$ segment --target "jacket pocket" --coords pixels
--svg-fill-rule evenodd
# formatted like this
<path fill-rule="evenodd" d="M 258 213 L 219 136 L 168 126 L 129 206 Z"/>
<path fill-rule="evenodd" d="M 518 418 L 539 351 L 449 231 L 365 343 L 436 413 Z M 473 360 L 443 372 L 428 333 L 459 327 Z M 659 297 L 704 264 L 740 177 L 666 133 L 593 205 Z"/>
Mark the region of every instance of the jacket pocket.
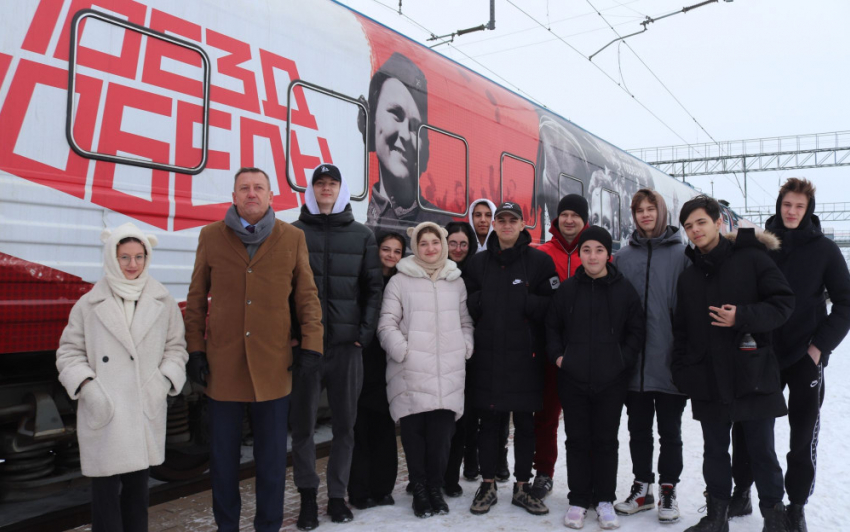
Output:
<path fill-rule="evenodd" d="M 170 386 L 166 387 L 168 379 L 158 370 L 154 370 L 153 374 L 147 380 L 142 388 L 143 394 L 143 409 L 147 417 L 152 420 L 166 419 L 167 413 L 167 393 Z"/>
<path fill-rule="evenodd" d="M 694 356 L 687 356 L 682 364 L 673 367 L 672 375 L 674 383 L 680 392 L 694 400 L 703 401 L 710 401 L 712 397 L 710 384 L 710 380 L 713 376 L 713 372 L 710 366 L 710 360 L 705 352 L 700 355 Z"/>
<path fill-rule="evenodd" d="M 778 365 L 772 347 L 767 346 L 748 352 L 742 351 L 737 354 L 735 360 L 736 373 L 735 378 L 735 396 L 739 398 L 751 394 L 771 394 L 777 392 L 781 389 L 780 375 Z"/>
<path fill-rule="evenodd" d="M 80 395 L 80 400 L 78 404 L 78 408 L 83 410 L 87 425 L 90 429 L 95 430 L 99 429 L 107 425 L 112 419 L 114 415 L 114 405 L 112 400 L 101 384 L 98 378 L 95 378 L 82 388 Z"/>

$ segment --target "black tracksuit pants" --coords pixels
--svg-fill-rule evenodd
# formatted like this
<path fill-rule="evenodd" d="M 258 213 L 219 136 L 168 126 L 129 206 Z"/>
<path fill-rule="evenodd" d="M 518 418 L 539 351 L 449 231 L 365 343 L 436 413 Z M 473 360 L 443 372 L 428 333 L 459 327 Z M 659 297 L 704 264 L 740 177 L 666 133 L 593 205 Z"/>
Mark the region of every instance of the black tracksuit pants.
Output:
<path fill-rule="evenodd" d="M 566 435 L 567 472 L 569 504 L 586 508 L 594 507 L 601 502 L 613 502 L 616 498 L 619 441 L 618 434 L 621 415 L 627 393 L 626 383 L 617 382 L 598 392 L 582 391 L 571 385 L 559 374 L 559 396 L 563 410 Z"/>
<path fill-rule="evenodd" d="M 503 437 L 512 414 L 515 432 L 514 433 L 514 455 L 515 459 L 514 476 L 517 482 L 528 482 L 532 475 L 532 467 L 535 447 L 534 418 L 534 412 L 516 412 L 510 413 L 488 410 L 477 410 L 480 420 L 478 445 L 481 474 L 483 479 L 494 479 L 499 462 L 503 454 L 508 439 Z"/>
<path fill-rule="evenodd" d="M 410 482 L 420 483 L 437 488 L 442 487 L 448 460 L 450 446 L 455 427 L 455 412 L 448 410 L 442 409 L 404 416 L 400 420 L 401 438 L 406 458 Z"/>
<path fill-rule="evenodd" d="M 641 392 L 629 391 L 625 403 L 628 414 L 628 427 L 630 435 L 630 450 L 635 480 L 651 484 L 656 482 L 653 467 L 654 438 L 653 431 L 654 420 L 657 415 L 660 446 L 658 462 L 659 484 L 678 484 L 683 469 L 681 424 L 683 412 L 687 401 L 687 396 L 657 392 Z"/>
<path fill-rule="evenodd" d="M 359 406 L 354 427 L 354 443 L 350 476 L 347 488 L 349 499 L 362 499 L 370 497 L 377 500 L 392 493 L 397 478 L 398 464 L 398 453 L 395 423 L 390 415 L 388 407 L 384 410 L 376 410 Z"/>
<path fill-rule="evenodd" d="M 753 476 L 758 490 L 760 508 L 771 508 L 782 501 L 784 494 L 782 471 L 776 456 L 774 444 L 774 432 L 775 418 L 760 420 L 744 421 L 737 423 L 744 434 Z M 701 421 L 704 443 L 703 473 L 708 493 L 718 499 L 727 501 L 731 498 L 732 488 L 732 467 L 729 452 L 732 426 L 731 422 Z"/>
<path fill-rule="evenodd" d="M 790 447 L 787 457 L 787 472 L 785 476 L 785 488 L 792 504 L 804 505 L 813 493 L 815 485 L 818 440 L 820 424 L 820 410 L 824 401 L 825 385 L 822 360 L 817 366 L 807 353 L 796 363 L 781 371 L 782 383 L 789 387 L 788 406 L 788 419 L 790 427 Z M 743 432 L 736 423 L 733 432 L 733 474 L 736 487 L 745 488 L 753 484 L 751 461 Z"/>
<path fill-rule="evenodd" d="M 148 515 L 149 493 L 148 485 L 149 469 L 138 471 L 104 477 L 91 477 L 91 483 L 92 503 L 91 508 L 93 532 L 148 532 Z"/>

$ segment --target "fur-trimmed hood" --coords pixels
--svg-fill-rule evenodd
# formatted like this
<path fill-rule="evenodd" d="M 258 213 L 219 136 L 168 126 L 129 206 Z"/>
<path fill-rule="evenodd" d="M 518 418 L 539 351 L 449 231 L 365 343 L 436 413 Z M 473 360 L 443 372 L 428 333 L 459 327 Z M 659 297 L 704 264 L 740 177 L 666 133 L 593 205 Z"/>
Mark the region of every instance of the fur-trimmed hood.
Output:
<path fill-rule="evenodd" d="M 781 246 L 781 241 L 776 235 L 768 231 L 758 230 L 751 228 L 742 228 L 737 231 L 725 234 L 724 237 L 732 243 L 736 248 L 753 247 L 763 246 L 766 251 L 778 251 Z"/>

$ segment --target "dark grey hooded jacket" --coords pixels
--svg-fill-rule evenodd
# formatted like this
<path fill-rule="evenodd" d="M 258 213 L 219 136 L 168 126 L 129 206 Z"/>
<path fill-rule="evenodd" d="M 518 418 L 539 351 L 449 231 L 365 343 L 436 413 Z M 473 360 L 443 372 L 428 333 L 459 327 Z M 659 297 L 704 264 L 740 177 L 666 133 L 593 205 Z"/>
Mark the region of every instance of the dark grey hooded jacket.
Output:
<path fill-rule="evenodd" d="M 673 382 L 671 372 L 673 341 L 672 322 L 676 304 L 676 292 L 679 275 L 691 262 L 684 253 L 685 248 L 678 228 L 669 225 L 664 235 L 653 239 L 644 238 L 635 230 L 629 240 L 628 246 L 621 248 L 614 256 L 615 265 L 634 287 L 640 296 L 646 318 L 645 346 L 640 355 L 629 383 L 629 390 L 634 391 L 658 392 L 680 394 Z"/>

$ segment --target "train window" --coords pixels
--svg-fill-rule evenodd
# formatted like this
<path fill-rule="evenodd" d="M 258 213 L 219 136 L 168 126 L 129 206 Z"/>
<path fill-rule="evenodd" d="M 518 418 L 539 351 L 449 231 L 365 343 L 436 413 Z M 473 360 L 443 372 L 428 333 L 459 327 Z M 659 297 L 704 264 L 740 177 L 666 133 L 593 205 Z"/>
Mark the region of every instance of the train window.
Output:
<path fill-rule="evenodd" d="M 291 189 L 304 193 L 314 168 L 324 162 L 336 165 L 346 177 L 353 201 L 363 201 L 368 195 L 369 157 L 366 140 L 369 135 L 368 109 L 364 102 L 341 93 L 301 80 L 292 80 L 289 85 L 287 96 L 286 121 L 286 152 L 287 157 L 286 178 Z M 313 109 L 322 108 L 326 121 L 312 117 L 306 108 L 307 94 Z M 357 124 L 360 117 L 365 121 L 363 133 L 351 124 Z M 331 161 L 328 138 L 336 147 Z M 311 122 L 311 127 L 301 126 L 300 122 Z M 299 109 L 299 104 L 303 105 L 304 109 Z"/>
<path fill-rule="evenodd" d="M 469 150 L 467 141 L 461 136 L 434 126 L 423 124 L 418 129 L 417 159 L 419 179 L 418 184 L 418 204 L 423 211 L 446 214 L 454 216 L 465 216 L 468 210 L 469 198 Z"/>
<path fill-rule="evenodd" d="M 71 24 L 69 54 L 69 80 L 66 121 L 66 138 L 72 149 L 80 156 L 103 161 L 184 174 L 198 174 L 206 167 L 209 151 L 210 60 L 205 51 L 198 45 L 102 12 L 86 9 L 76 13 Z M 75 123 L 77 107 L 76 86 L 79 77 L 81 83 L 91 83 L 93 75 L 100 75 L 108 82 L 98 140 L 89 142 L 78 141 L 81 125 Z M 159 91 L 144 90 L 147 84 L 159 85 L 168 76 L 182 81 L 182 92 L 188 98 L 179 100 L 175 113 L 172 98 Z M 126 73 L 124 58 L 140 54 L 139 49 L 146 50 L 145 74 L 140 85 L 128 86 L 121 79 L 135 76 L 135 67 Z M 181 144 L 180 131 L 187 131 L 188 141 Z M 153 80 L 147 77 L 149 66 L 157 75 Z M 78 72 L 79 65 L 86 67 L 85 77 Z M 161 64 L 146 64 L 157 59 Z M 140 190 L 132 193 L 145 195 Z"/>
<path fill-rule="evenodd" d="M 571 176 L 565 173 L 560 173 L 558 184 L 558 197 L 562 199 L 565 195 L 572 194 L 576 194 L 584 196 L 584 183 L 579 179 L 577 177 Z"/>
<path fill-rule="evenodd" d="M 621 241 L 620 195 L 616 192 L 606 188 L 601 188 L 594 192 L 591 218 L 591 223 L 602 227 L 609 231 L 615 243 Z"/>
<path fill-rule="evenodd" d="M 535 164 L 531 161 L 504 151 L 501 156 L 500 201 L 512 201 L 520 205 L 526 225 L 529 229 L 535 228 L 537 224 Z"/>

